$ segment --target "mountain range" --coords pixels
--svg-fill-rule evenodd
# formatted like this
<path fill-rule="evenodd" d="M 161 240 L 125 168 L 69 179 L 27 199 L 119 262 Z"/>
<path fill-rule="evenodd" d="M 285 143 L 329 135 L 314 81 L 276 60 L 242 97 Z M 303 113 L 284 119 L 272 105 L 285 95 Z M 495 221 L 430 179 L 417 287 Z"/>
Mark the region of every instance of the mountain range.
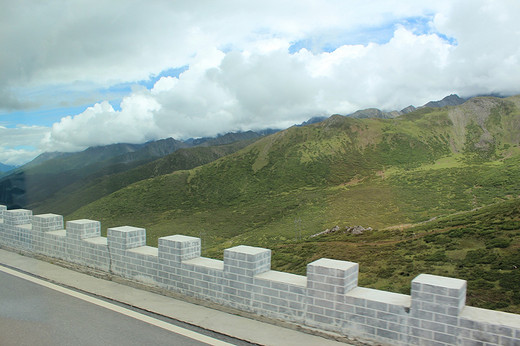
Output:
<path fill-rule="evenodd" d="M 123 143 L 89 148 L 79 153 L 45 153 L 23 166 L 18 168 L 0 180 L 0 202 L 12 207 L 23 207 L 38 210 L 44 205 L 55 208 L 55 212 L 68 215 L 88 202 L 92 202 L 129 184 L 159 175 L 193 168 L 207 163 L 238 150 L 256 140 L 268 135 L 271 140 L 280 134 L 279 130 L 269 130 L 254 132 L 231 133 L 213 138 L 203 138 L 180 141 L 171 138 L 140 144 L 127 144 Z M 401 123 L 417 124 L 404 121 L 415 116 L 421 118 L 423 114 L 437 114 L 436 108 L 446 112 L 447 108 L 459 106 L 465 100 L 455 95 L 450 95 L 441 100 L 429 102 L 424 106 L 417 108 L 410 106 L 400 111 L 384 112 L 378 109 L 361 110 L 346 116 L 335 115 L 329 118 L 315 117 L 297 126 L 303 131 L 326 125 L 328 129 L 335 123 L 343 123 L 353 118 L 364 119 L 361 125 L 370 129 L 366 132 L 371 135 L 364 138 L 362 148 L 375 139 L 369 146 L 377 152 L 386 147 L 385 151 L 377 154 L 371 161 L 377 162 L 383 160 L 385 155 L 398 153 L 399 148 L 392 148 L 386 140 L 381 142 L 380 136 L 388 137 L 389 133 L 380 129 L 381 124 L 377 123 L 374 119 L 397 119 Z M 467 120 L 463 117 L 454 115 L 459 107 L 449 111 L 450 117 L 449 122 L 456 121 L 451 129 L 443 129 L 444 134 L 429 134 L 414 145 L 414 150 L 401 148 L 400 154 L 407 153 L 412 157 L 420 155 L 421 150 L 430 157 L 439 156 L 433 149 L 443 148 L 442 153 L 448 150 L 444 142 L 449 135 L 449 151 L 460 153 L 467 141 Z M 350 143 L 343 143 L 345 154 L 340 156 L 341 163 L 351 161 L 355 153 L 363 161 L 368 161 L 367 150 L 360 150 L 360 144 L 353 142 L 351 137 Z M 496 138 L 489 138 L 489 130 L 479 121 L 475 122 L 482 130 L 484 134 L 477 144 L 481 147 L 495 146 Z M 319 139 L 313 141 L 318 143 L 316 156 L 312 155 L 309 159 L 315 166 L 323 154 L 319 151 L 323 144 L 331 139 Z M 392 135 L 401 144 L 418 139 L 406 133 L 397 133 Z M 358 164 L 352 166 L 345 174 L 352 176 L 362 167 Z M 396 132 L 404 131 L 404 126 L 393 124 Z M 474 99 L 468 104 L 475 104 L 487 98 Z M 324 171 L 334 171 L 334 167 L 323 167 Z M 291 128 L 280 133 L 299 131 Z M 308 147 L 311 142 L 305 141 L 301 145 Z M 409 162 L 408 165 L 420 165 L 420 162 Z M 494 102 L 499 102 L 499 98 L 488 98 Z M 288 149 L 295 143 L 289 143 L 284 150 Z M 97 184 L 103 184 L 103 188 L 93 187 Z M 89 188 L 90 193 L 84 193 L 83 189 Z M 179 151 L 175 156 L 167 156 Z M 84 196 L 78 199 L 77 194 Z M 378 137 L 370 139 L 374 134 Z M 426 139 L 431 143 L 424 143 Z M 290 177 L 297 181 L 297 177 Z"/>
<path fill-rule="evenodd" d="M 520 298 L 511 287 L 511 282 L 520 282 L 520 273 L 513 268 L 520 267 L 520 96 L 506 98 L 477 97 L 464 101 L 455 96 L 415 109 L 410 108 L 395 117 L 362 117 L 335 115 L 325 119 L 315 118 L 304 124 L 279 131 L 236 133 L 213 139 L 198 139 L 182 142 L 171 139 L 139 145 L 120 144 L 88 149 L 81 153 L 59 155 L 27 165 L 0 180 L 0 199 L 41 212 L 64 214 L 67 220 L 85 218 L 101 220 L 103 228 L 130 225 L 147 228 L 147 244 L 156 246 L 158 237 L 175 234 L 201 237 L 204 255 L 219 259 L 224 248 L 241 244 L 273 248 L 273 268 L 303 274 L 307 262 L 322 257 L 359 261 L 361 269 L 360 282 L 369 287 L 406 292 L 410 276 L 421 272 L 465 278 L 470 281 L 468 300 L 476 305 L 520 312 Z M 371 230 L 356 236 L 343 231 L 358 225 Z M 309 238 L 327 229 L 339 231 Z M 494 305 L 486 306 L 483 301 L 492 301 Z"/>
<path fill-rule="evenodd" d="M 375 108 L 371 108 L 360 110 L 348 115 L 349 116 L 357 118 L 383 118 L 385 119 L 398 117 L 398 116 L 412 112 L 418 109 L 415 106 L 411 105 L 406 107 L 399 111 L 383 111 L 379 109 Z M 433 108 L 439 108 L 449 106 L 456 106 L 464 103 L 467 99 L 460 98 L 458 95 L 452 94 L 447 96 L 441 100 L 437 101 L 430 101 L 423 106 L 419 107 L 420 108 L 428 107 Z"/>
<path fill-rule="evenodd" d="M 140 144 L 132 144 L 122 143 L 88 148 L 84 151 L 73 153 L 65 153 L 55 152 L 42 154 L 32 161 L 13 171 L 7 176 L 0 179 L 0 202 L 11 208 L 22 207 L 38 210 L 39 205 L 50 203 L 56 198 L 56 193 L 67 196 L 72 193 L 71 189 L 86 185 L 93 180 L 127 171 L 155 160 L 182 149 L 193 147 L 214 147 L 242 141 L 246 144 L 249 139 L 260 138 L 263 134 L 250 131 L 239 133 L 231 133 L 213 138 L 206 138 L 182 142 L 171 138 Z M 65 204 L 63 208 L 58 208 L 59 212 L 65 214 L 71 210 L 72 204 Z M 198 164 L 207 163 L 203 158 Z M 97 195 L 87 198 L 90 202 Z M 192 167 L 183 166 L 184 169 Z M 223 150 L 223 154 L 229 151 Z"/>
<path fill-rule="evenodd" d="M 517 159 L 520 125 L 517 110 L 518 96 L 506 99 L 475 98 L 459 106 L 443 108 L 422 108 L 392 119 L 367 118 L 358 119 L 336 115 L 321 122 L 301 127 L 293 127 L 262 138 L 238 151 L 195 169 L 171 172 L 129 186 L 79 209 L 74 216 L 96 215 L 101 218 L 121 222 L 129 218 L 156 229 L 175 223 L 179 232 L 195 234 L 201 229 L 214 228 L 222 229 L 212 242 L 219 243 L 218 239 L 239 236 L 243 239 L 252 232 L 271 233 L 274 228 L 285 230 L 293 228 L 292 220 L 299 215 L 307 215 L 308 233 L 323 229 L 334 223 L 357 224 L 380 228 L 403 223 L 418 222 L 440 215 L 489 204 L 496 198 L 506 198 L 497 194 L 495 185 L 481 181 L 483 176 L 473 176 L 478 172 L 489 171 L 490 175 L 516 174 L 513 162 Z M 517 189 L 515 181 L 503 180 L 500 186 L 514 195 Z M 196 211 L 203 214 L 194 221 L 192 217 Z M 500 167 L 501 173 L 496 172 L 492 162 Z M 236 221 L 243 216 L 245 224 Z"/>
<path fill-rule="evenodd" d="M 139 144 L 120 143 L 102 146 L 90 147 L 83 151 L 74 153 L 62 152 L 46 152 L 40 155 L 30 162 L 20 167 L 9 166 L 0 164 L 0 202 L 11 208 L 21 207 L 39 210 L 39 206 L 43 204 L 54 203 L 60 194 L 69 201 L 72 189 L 103 176 L 112 175 L 127 171 L 170 154 L 179 149 L 194 147 L 208 147 L 229 144 L 235 142 L 249 140 L 276 133 L 280 129 L 263 129 L 265 130 L 230 133 L 212 138 L 191 138 L 184 141 L 180 141 L 170 138 Z M 374 108 L 358 111 L 347 116 L 358 118 L 392 118 L 416 109 L 413 105 L 399 111 L 385 112 Z M 442 100 L 430 102 L 426 105 L 434 107 L 459 104 L 464 100 L 455 95 L 450 95 Z M 66 214 L 81 205 L 77 203 L 69 203 L 57 207 L 58 212 Z M 296 126 L 305 126 L 320 122 L 328 118 L 321 116 L 316 116 Z M 87 194 L 89 198 L 80 200 L 84 202 L 93 200 L 103 196 L 98 193 L 93 195 Z M 205 160 L 198 160 L 199 164 L 207 163 L 207 156 Z M 104 189 L 107 193 L 116 190 L 112 189 Z M 121 187 L 117 182 L 114 186 Z"/>

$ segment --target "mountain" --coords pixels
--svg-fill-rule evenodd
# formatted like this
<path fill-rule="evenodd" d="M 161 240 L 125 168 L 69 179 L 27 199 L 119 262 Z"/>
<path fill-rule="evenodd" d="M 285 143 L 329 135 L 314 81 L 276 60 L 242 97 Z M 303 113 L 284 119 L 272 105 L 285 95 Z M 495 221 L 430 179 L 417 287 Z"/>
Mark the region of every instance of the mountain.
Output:
<path fill-rule="evenodd" d="M 348 115 L 348 116 L 356 118 L 376 118 L 389 119 L 397 117 L 401 115 L 406 114 L 413 112 L 417 109 L 415 106 L 411 105 L 406 107 L 399 111 L 396 110 L 392 111 L 383 111 L 379 109 L 375 108 L 370 108 L 357 111 Z M 452 94 L 446 97 L 439 101 L 431 101 L 419 108 L 425 107 L 440 108 L 448 106 L 455 106 L 465 103 L 466 99 L 461 98 L 457 95 Z"/>
<path fill-rule="evenodd" d="M 468 281 L 468 302 L 475 306 L 520 313 L 518 260 L 520 251 L 520 95 L 503 99 L 488 97 L 473 98 L 461 105 L 438 108 L 424 107 L 392 119 L 369 118 L 361 119 L 335 115 L 321 122 L 305 126 L 295 126 L 260 139 L 233 153 L 193 169 L 176 171 L 137 181 L 87 205 L 68 215 L 66 219 L 91 218 L 101 221 L 104 228 L 125 225 L 147 228 L 147 244 L 156 246 L 159 237 L 174 234 L 190 235 L 202 238 L 202 255 L 220 259 L 225 248 L 241 244 L 273 249 L 272 268 L 304 275 L 307 263 L 322 257 L 360 262 L 359 285 L 409 294 L 410 279 L 420 273 L 454 276 Z M 358 225 L 365 229 L 361 235 L 347 231 Z M 316 237 L 309 237 L 328 229 L 329 233 Z"/>
<path fill-rule="evenodd" d="M 10 172 L 14 171 L 17 167 L 17 166 L 8 165 L 1 163 L 0 164 L 0 178 L 3 176 L 10 174 Z"/>
<path fill-rule="evenodd" d="M 112 165 L 121 163 L 126 164 L 134 162 L 139 162 L 139 163 L 151 161 L 169 154 L 179 149 L 189 147 L 186 143 L 170 138 L 147 142 L 143 144 L 132 145 L 132 146 L 126 148 L 122 154 L 116 154 L 113 150 L 107 159 L 100 158 L 96 160 L 95 156 L 92 163 L 101 163 L 102 166 L 107 166 L 107 161 Z M 96 148 L 88 148 L 93 150 L 98 149 Z M 122 144 L 115 144 L 116 147 Z M 106 148 L 109 146 L 107 146 L 98 148 Z"/>
<path fill-rule="evenodd" d="M 503 99 L 488 97 L 474 98 L 459 106 L 438 108 L 425 107 L 392 119 L 369 118 L 361 119 L 336 115 L 324 121 L 303 127 L 292 127 L 263 138 L 232 154 L 191 170 L 179 171 L 134 183 L 81 208 L 67 217 L 78 218 L 97 216 L 108 228 L 126 223 L 148 228 L 148 243 L 155 245 L 158 237 L 175 233 L 198 236 L 204 232 L 207 251 L 217 252 L 233 243 L 266 246 L 282 243 L 294 235 L 295 219 L 302 219 L 304 237 L 334 226 L 364 225 L 379 229 L 393 225 L 413 223 L 491 204 L 520 194 L 520 186 L 516 183 L 520 177 L 520 96 Z"/>
<path fill-rule="evenodd" d="M 402 113 L 398 111 L 384 112 L 376 108 L 367 108 L 369 109 L 359 110 L 351 114 L 348 115 L 355 118 L 378 118 L 387 119 L 394 118 L 402 114 Z"/>
<path fill-rule="evenodd" d="M 187 145 L 172 139 L 167 139 L 143 144 L 127 144 L 123 143 L 104 146 L 92 147 L 77 153 L 56 153 L 42 154 L 33 161 L 17 169 L 11 174 L 0 179 L 0 203 L 5 204 L 10 208 L 17 207 L 34 208 L 40 203 L 65 187 L 94 174 L 102 175 L 124 171 L 172 152 Z"/>
<path fill-rule="evenodd" d="M 313 117 L 306 121 L 296 126 L 304 126 L 314 124 L 325 120 L 329 117 L 321 116 L 315 116 L 317 117 Z"/>
<path fill-rule="evenodd" d="M 442 100 L 438 101 L 431 101 L 425 104 L 423 107 L 439 107 L 452 106 L 456 106 L 462 104 L 467 101 L 466 100 L 466 99 L 461 98 L 457 95 L 453 94 L 450 95 L 445 97 Z"/>
<path fill-rule="evenodd" d="M 224 145 L 240 141 L 246 140 L 257 139 L 266 135 L 274 133 L 280 130 L 266 129 L 267 130 L 255 131 L 235 132 L 217 136 L 218 137 L 208 137 L 193 139 L 189 139 L 184 142 L 191 146 L 211 146 Z"/>
<path fill-rule="evenodd" d="M 65 157 L 70 155 L 73 153 L 57 152 L 44 152 L 31 161 L 21 166 L 20 169 L 23 170 L 42 164 L 43 162 L 61 157 Z"/>
<path fill-rule="evenodd" d="M 238 140 L 229 144 L 217 146 L 202 146 L 187 148 L 181 148 L 170 154 L 148 163 L 143 164 L 131 169 L 119 171 L 110 166 L 99 172 L 77 181 L 65 187 L 40 203 L 34 208 L 35 212 L 52 212 L 64 215 L 70 214 L 82 206 L 136 182 L 181 170 L 191 169 L 213 161 L 219 158 L 230 154 L 246 146 L 254 141 L 254 137 L 248 140 Z"/>
<path fill-rule="evenodd" d="M 55 153 L 39 158 L 39 163 L 14 172 L 0 181 L 0 198 L 10 198 L 10 207 L 25 206 L 39 213 L 53 212 L 65 215 L 66 220 L 86 218 L 100 220 L 103 228 L 130 225 L 147 228 L 147 244 L 156 246 L 159 237 L 174 234 L 201 236 L 203 256 L 221 259 L 224 248 L 242 244 L 273 248 L 272 268 L 304 275 L 306 264 L 321 257 L 360 262 L 360 285 L 408 294 L 410 278 L 422 272 L 459 277 L 468 281 L 468 301 L 471 305 L 520 313 L 518 261 L 520 241 L 520 95 L 506 98 L 476 97 L 454 106 L 406 107 L 398 117 L 383 118 L 377 110 L 366 111 L 377 116 L 360 118 L 337 115 L 263 136 L 257 133 L 228 134 L 215 138 L 195 139 L 180 143 L 172 139 L 140 144 L 91 148 L 82 153 Z M 363 234 L 353 234 L 350 229 L 364 229 Z"/>
<path fill-rule="evenodd" d="M 75 195 L 94 181 L 101 181 L 104 177 L 113 176 L 153 161 L 182 149 L 197 146 L 211 147 L 257 139 L 264 135 L 259 132 L 247 131 L 249 132 L 231 133 L 214 138 L 208 138 L 184 142 L 170 138 L 153 141 L 142 144 L 132 144 L 122 143 L 103 146 L 91 147 L 81 152 L 73 153 L 45 153 L 8 175 L 0 179 L 0 204 L 6 204 L 9 208 L 20 207 L 29 208 L 38 211 L 40 206 L 48 204 L 55 208 L 54 212 L 65 214 L 82 205 L 77 203 L 86 203 L 103 196 L 107 193 L 113 192 L 115 187 L 122 187 L 120 183 L 113 183 L 113 188 L 94 189 L 95 193 L 88 193 L 82 197 Z M 231 145 L 228 149 L 219 148 L 206 150 L 207 152 L 193 151 L 193 155 L 186 153 L 184 163 L 165 169 L 188 169 L 215 159 L 222 155 L 230 153 L 236 146 Z M 144 179 L 150 177 L 138 175 L 132 172 L 133 179 Z M 124 179 L 120 181 L 137 181 Z M 275 130 L 264 130 L 268 133 Z M 114 178 L 108 181 L 115 182 Z"/>
<path fill-rule="evenodd" d="M 17 166 L 8 165 L 1 163 L 0 164 L 0 173 L 8 172 L 9 171 L 14 170 Z"/>
<path fill-rule="evenodd" d="M 400 111 L 401 114 L 405 114 L 410 113 L 416 110 L 418 108 L 414 107 L 416 106 L 410 105 L 404 108 Z"/>

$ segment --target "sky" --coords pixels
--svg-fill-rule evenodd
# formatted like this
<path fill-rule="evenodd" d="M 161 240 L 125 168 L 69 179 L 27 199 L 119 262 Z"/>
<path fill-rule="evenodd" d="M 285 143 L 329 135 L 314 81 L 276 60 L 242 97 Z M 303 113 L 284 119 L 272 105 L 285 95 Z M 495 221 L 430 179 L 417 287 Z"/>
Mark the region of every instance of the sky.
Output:
<path fill-rule="evenodd" d="M 160 1 L 156 0 L 26 0 L 14 1 L 0 0 L 0 163 L 20 165 L 47 151 L 83 151 L 86 147 L 123 142 L 138 143 L 169 137 L 182 139 L 212 136 L 229 132 L 288 127 L 316 116 L 351 113 L 359 109 L 374 107 L 386 110 L 399 110 L 411 104 L 418 106 L 454 93 L 462 97 L 489 94 L 506 96 L 520 93 L 520 1 L 516 0 L 369 0 L 249 0 Z"/>

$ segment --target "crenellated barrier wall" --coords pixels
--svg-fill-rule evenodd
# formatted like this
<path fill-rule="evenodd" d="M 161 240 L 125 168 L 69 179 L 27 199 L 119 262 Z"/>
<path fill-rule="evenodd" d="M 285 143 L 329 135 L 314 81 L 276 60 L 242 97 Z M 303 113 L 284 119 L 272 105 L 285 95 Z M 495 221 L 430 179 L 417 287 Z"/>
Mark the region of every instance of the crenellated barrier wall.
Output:
<path fill-rule="evenodd" d="M 411 296 L 366 288 L 358 287 L 358 263 L 321 258 L 307 265 L 307 276 L 302 276 L 271 270 L 271 253 L 269 249 L 247 246 L 237 246 L 224 250 L 224 261 L 201 257 L 201 243 L 199 238 L 177 235 L 159 238 L 158 248 L 146 246 L 146 229 L 127 226 L 108 228 L 107 237 L 100 237 L 100 221 L 84 220 L 68 221 L 64 230 L 62 216 L 53 214 L 33 215 L 30 210 L 8 210 L 0 205 L 0 245 L 53 257 L 116 274 L 122 277 L 154 285 L 183 294 L 260 315 L 340 333 L 347 336 L 386 344 L 415 345 L 520 345 L 520 315 L 465 306 L 466 280 L 422 274 L 412 280 Z"/>

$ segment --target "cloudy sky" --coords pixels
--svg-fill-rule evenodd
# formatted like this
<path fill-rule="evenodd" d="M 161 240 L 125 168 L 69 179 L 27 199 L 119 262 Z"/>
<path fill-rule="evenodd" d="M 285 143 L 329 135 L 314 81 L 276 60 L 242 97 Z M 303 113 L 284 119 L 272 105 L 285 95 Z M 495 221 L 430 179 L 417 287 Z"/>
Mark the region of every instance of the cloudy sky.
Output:
<path fill-rule="evenodd" d="M 463 97 L 490 93 L 508 95 L 520 93 L 520 0 L 414 0 L 406 1 L 372 0 L 214 1 L 103 0 L 43 1 L 0 1 L 0 162 L 19 165 L 46 151 L 78 151 L 90 146 L 122 142 L 137 143 L 168 137 L 183 139 L 249 129 L 284 128 L 318 115 L 347 114 L 363 108 L 400 109 L 412 104 L 417 106 L 453 93 Z"/>

